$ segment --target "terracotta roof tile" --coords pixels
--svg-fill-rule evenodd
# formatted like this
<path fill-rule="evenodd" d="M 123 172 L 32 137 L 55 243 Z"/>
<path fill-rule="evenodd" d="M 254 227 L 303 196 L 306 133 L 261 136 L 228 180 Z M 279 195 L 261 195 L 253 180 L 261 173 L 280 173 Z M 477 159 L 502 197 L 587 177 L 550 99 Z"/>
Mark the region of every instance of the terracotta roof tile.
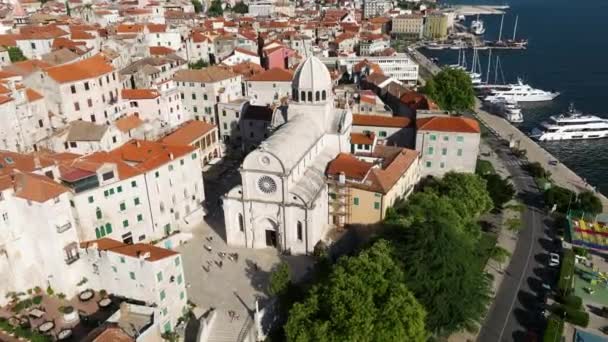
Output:
<path fill-rule="evenodd" d="M 160 93 L 155 89 L 122 89 L 121 92 L 121 97 L 124 99 L 132 100 L 143 99 L 154 99 L 160 96 Z"/>
<path fill-rule="evenodd" d="M 212 124 L 195 120 L 193 120 L 186 123 L 174 131 L 170 134 L 160 140 L 160 142 L 170 145 L 190 145 L 194 141 L 198 139 L 206 134 L 210 131 L 216 128 L 216 126 Z"/>
<path fill-rule="evenodd" d="M 176 52 L 172 49 L 167 47 L 161 46 L 151 46 L 153 47 L 149 47 L 150 54 L 153 55 L 162 55 L 160 56 L 168 55 Z"/>
<path fill-rule="evenodd" d="M 377 115 L 373 115 L 353 114 L 353 124 L 359 126 L 367 126 L 390 127 L 400 127 L 404 128 L 409 126 L 411 122 L 409 118 L 403 117 L 387 116 Z"/>
<path fill-rule="evenodd" d="M 41 94 L 30 88 L 26 88 L 26 92 L 25 90 L 26 96 L 29 102 L 32 102 L 43 98 L 43 96 Z"/>
<path fill-rule="evenodd" d="M 293 79 L 293 73 L 291 70 L 287 70 L 280 68 L 273 68 L 253 76 L 249 78 L 249 81 L 268 82 L 291 82 Z"/>
<path fill-rule="evenodd" d="M 364 133 L 351 133 L 350 137 L 351 139 L 351 144 L 356 144 L 369 145 L 373 144 L 375 136 L 375 134 L 373 133 L 366 134 Z"/>
<path fill-rule="evenodd" d="M 15 176 L 15 196 L 25 199 L 41 203 L 43 203 L 64 193 L 69 191 L 69 188 L 60 184 L 45 176 L 27 173 L 17 173 Z"/>
<path fill-rule="evenodd" d="M 96 55 L 96 56 L 73 63 L 52 67 L 45 70 L 51 78 L 60 83 L 65 83 L 88 79 L 98 77 L 114 71 L 114 69 L 112 65 L 106 62 L 105 58 L 100 55 Z"/>
<path fill-rule="evenodd" d="M 418 130 L 431 131 L 454 132 L 467 133 L 480 133 L 479 123 L 474 119 L 462 117 L 444 116 L 436 116 L 432 117 L 419 119 L 415 122 Z"/>
<path fill-rule="evenodd" d="M 219 66 L 212 66 L 198 70 L 179 70 L 175 73 L 174 78 L 175 81 L 192 82 L 213 83 L 232 78 L 239 76 L 233 72 L 230 68 Z"/>
<path fill-rule="evenodd" d="M 370 170 L 375 165 L 360 160 L 352 154 L 346 153 L 340 153 L 334 160 L 329 163 L 326 174 L 331 175 L 335 176 L 344 173 L 347 178 L 352 179 L 358 180 L 360 181 L 364 179 Z"/>
<path fill-rule="evenodd" d="M 108 238 L 104 238 L 96 240 L 86 241 L 80 244 L 81 248 L 93 248 L 95 245 L 98 250 L 109 251 L 131 257 L 137 258 L 149 252 L 149 257 L 145 260 L 152 262 L 164 259 L 168 257 L 179 255 L 179 253 L 171 250 L 154 246 L 155 245 L 141 243 L 131 244 L 127 244 Z"/>
<path fill-rule="evenodd" d="M 158 142 L 154 142 L 142 140 L 131 140 L 120 147 L 111 151 L 112 156 L 127 162 L 136 169 L 142 172 L 148 172 L 170 162 L 174 158 L 179 158 L 197 149 L 191 146 L 186 146 L 170 145 Z"/>
<path fill-rule="evenodd" d="M 114 123 L 117 128 L 121 131 L 125 133 L 129 132 L 132 129 L 134 129 L 141 126 L 144 122 L 136 115 L 129 115 L 115 121 Z"/>

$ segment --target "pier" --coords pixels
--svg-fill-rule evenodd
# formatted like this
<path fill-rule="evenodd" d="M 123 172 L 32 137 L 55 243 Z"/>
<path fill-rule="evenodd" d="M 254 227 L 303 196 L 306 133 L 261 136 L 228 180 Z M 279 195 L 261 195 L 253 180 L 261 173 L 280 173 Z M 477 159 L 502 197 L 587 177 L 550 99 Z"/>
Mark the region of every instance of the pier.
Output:
<path fill-rule="evenodd" d="M 503 118 L 489 113 L 481 109 L 481 101 L 477 99 L 473 110 L 473 115 L 495 135 L 507 141 L 514 142 L 519 148 L 527 151 L 527 157 L 530 162 L 538 162 L 547 170 L 551 172 L 553 181 L 560 186 L 567 188 L 576 192 L 580 192 L 586 190 L 595 192 L 602 202 L 604 212 L 608 212 L 608 198 L 595 190 L 593 186 L 589 184 L 578 175 L 561 162 L 556 165 L 551 165 L 550 162 L 554 160 L 559 160 L 544 149 L 536 142 Z M 422 54 L 416 50 L 412 50 L 410 53 L 411 58 L 418 63 L 421 69 L 421 75 L 428 77 L 437 74 L 441 69 Z"/>
<path fill-rule="evenodd" d="M 449 8 L 453 9 L 457 16 L 458 15 L 470 16 L 477 15 L 498 15 L 503 14 L 509 9 L 508 5 L 499 6 L 485 5 L 454 5 Z"/>

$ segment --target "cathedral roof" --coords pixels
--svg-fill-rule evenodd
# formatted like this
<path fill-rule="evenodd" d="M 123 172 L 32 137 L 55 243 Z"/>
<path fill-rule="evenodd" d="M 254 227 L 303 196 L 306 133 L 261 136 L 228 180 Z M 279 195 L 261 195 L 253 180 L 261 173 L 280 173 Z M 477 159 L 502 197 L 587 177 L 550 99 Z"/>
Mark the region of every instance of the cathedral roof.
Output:
<path fill-rule="evenodd" d="M 297 89 L 317 91 L 331 89 L 332 80 L 329 72 L 326 66 L 317 57 L 312 56 L 307 58 L 304 62 L 302 62 L 296 70 L 293 80 L 293 88 Z"/>

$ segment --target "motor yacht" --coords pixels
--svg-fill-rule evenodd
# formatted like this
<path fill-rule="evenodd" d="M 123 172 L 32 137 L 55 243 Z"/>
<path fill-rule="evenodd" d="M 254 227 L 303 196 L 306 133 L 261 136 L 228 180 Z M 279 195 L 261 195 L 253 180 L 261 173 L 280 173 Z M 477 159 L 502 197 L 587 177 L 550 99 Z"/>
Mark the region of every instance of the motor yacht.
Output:
<path fill-rule="evenodd" d="M 500 98 L 504 98 L 511 101 L 522 102 L 535 102 L 550 101 L 559 96 L 559 92 L 551 92 L 533 88 L 529 85 L 524 83 L 519 78 L 517 84 L 511 84 L 502 89 L 492 89 L 489 95 L 483 100 L 493 102 Z"/>
<path fill-rule="evenodd" d="M 604 138 L 608 137 L 608 120 L 597 116 L 584 114 L 578 111 L 571 105 L 567 113 L 560 114 L 555 116 L 551 116 L 548 121 L 542 122 L 539 128 L 533 129 L 531 136 L 540 141 L 571 140 L 594 139 Z"/>

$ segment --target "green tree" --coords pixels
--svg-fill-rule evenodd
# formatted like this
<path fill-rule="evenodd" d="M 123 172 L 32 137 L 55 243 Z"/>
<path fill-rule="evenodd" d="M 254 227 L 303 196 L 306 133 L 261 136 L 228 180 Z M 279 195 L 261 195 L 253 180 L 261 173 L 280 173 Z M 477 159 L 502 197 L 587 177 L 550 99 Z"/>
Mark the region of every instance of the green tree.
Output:
<path fill-rule="evenodd" d="M 403 273 L 391 257 L 391 249 L 388 241 L 380 240 L 357 256 L 341 258 L 328 278 L 312 288 L 306 299 L 302 302 L 296 303 L 291 310 L 285 329 L 287 341 L 415 341 L 425 341 L 428 337 L 425 327 L 425 310 L 403 283 Z"/>
<path fill-rule="evenodd" d="M 489 280 L 483 272 L 483 268 L 476 254 L 477 244 L 459 232 L 455 223 L 444 219 L 437 213 L 429 212 L 426 220 L 414 219 L 410 226 L 393 225 L 388 234 L 393 239 L 395 258 L 401 262 L 405 276 L 406 284 L 428 311 L 426 325 L 429 330 L 437 335 L 445 335 L 464 328 L 471 329 L 480 322 L 490 298 L 489 293 Z"/>
<path fill-rule="evenodd" d="M 494 208 L 499 210 L 503 208 L 504 204 L 505 204 L 511 200 L 515 194 L 515 190 L 512 184 L 508 180 L 503 178 L 496 174 L 489 174 L 482 176 L 486 181 L 486 187 L 493 204 Z"/>
<path fill-rule="evenodd" d="M 210 6 L 207 11 L 207 15 L 211 17 L 218 17 L 223 15 L 223 11 L 222 2 L 219 0 L 213 0 Z"/>
<path fill-rule="evenodd" d="M 203 11 L 203 7 L 202 3 L 198 0 L 191 0 L 191 2 L 194 8 L 196 14 L 197 13 L 201 13 Z"/>
<path fill-rule="evenodd" d="M 475 220 L 481 215 L 489 211 L 492 207 L 492 201 L 486 187 L 486 181 L 478 175 L 466 173 L 447 172 L 441 180 L 425 188 L 425 191 L 430 190 L 435 191 L 439 194 L 448 198 L 456 211 L 465 220 Z"/>
<path fill-rule="evenodd" d="M 423 92 L 430 96 L 442 109 L 453 111 L 466 110 L 471 108 L 474 104 L 475 98 L 475 93 L 469 75 L 463 70 L 449 68 L 445 68 L 427 82 L 426 86 L 423 88 Z"/>
<path fill-rule="evenodd" d="M 597 215 L 603 211 L 603 206 L 601 200 L 593 192 L 587 191 L 579 193 L 576 204 L 576 208 L 586 214 L 593 215 Z"/>
<path fill-rule="evenodd" d="M 478 159 L 476 165 L 476 169 L 475 173 L 481 176 L 484 176 L 490 174 L 494 174 L 495 170 L 491 162 L 487 161 L 489 160 Z"/>
<path fill-rule="evenodd" d="M 575 209 L 576 194 L 572 191 L 568 189 L 561 187 L 557 186 L 553 186 L 544 192 L 544 196 L 545 202 L 547 206 L 551 208 L 555 206 L 557 211 L 562 213 L 566 213 L 570 209 Z"/>
<path fill-rule="evenodd" d="M 240 1 L 239 3 L 238 1 L 232 9 L 233 12 L 237 13 L 244 14 L 248 13 L 248 4 L 247 6 L 244 2 Z"/>
<path fill-rule="evenodd" d="M 201 59 L 199 59 L 199 60 L 193 63 L 189 63 L 188 66 L 191 69 L 200 69 L 204 68 L 208 66 L 208 63 L 204 61 Z"/>
<path fill-rule="evenodd" d="M 491 258 L 500 264 L 502 269 L 502 264 L 507 261 L 507 260 L 511 255 L 511 253 L 502 247 L 500 246 L 494 246 L 492 249 L 490 256 Z"/>
<path fill-rule="evenodd" d="M 21 61 L 28 60 L 27 59 L 23 54 L 20 48 L 18 47 L 9 47 L 7 48 L 9 55 L 10 61 L 13 63 Z"/>
<path fill-rule="evenodd" d="M 272 272 L 270 277 L 269 286 L 269 294 L 277 296 L 283 294 L 287 289 L 291 281 L 289 265 L 285 262 L 281 262 Z"/>

